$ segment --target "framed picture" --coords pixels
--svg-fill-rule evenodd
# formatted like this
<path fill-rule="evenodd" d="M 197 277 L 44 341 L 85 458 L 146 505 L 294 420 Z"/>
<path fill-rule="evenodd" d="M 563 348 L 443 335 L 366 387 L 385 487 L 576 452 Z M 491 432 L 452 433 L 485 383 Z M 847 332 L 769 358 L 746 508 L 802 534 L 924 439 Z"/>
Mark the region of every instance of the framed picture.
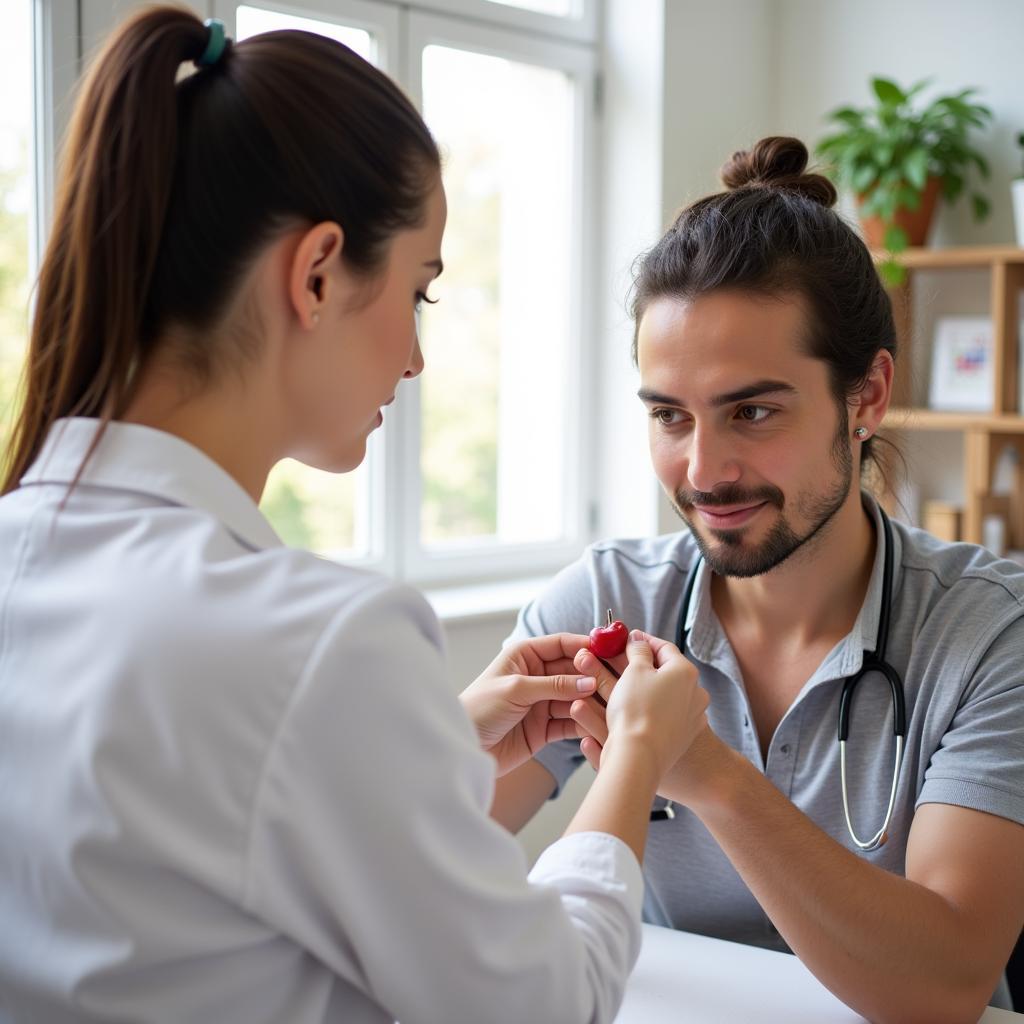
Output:
<path fill-rule="evenodd" d="M 937 319 L 933 348 L 929 398 L 929 405 L 932 409 L 946 411 L 985 412 L 993 408 L 993 331 L 991 319 L 986 317 L 948 316 Z"/>

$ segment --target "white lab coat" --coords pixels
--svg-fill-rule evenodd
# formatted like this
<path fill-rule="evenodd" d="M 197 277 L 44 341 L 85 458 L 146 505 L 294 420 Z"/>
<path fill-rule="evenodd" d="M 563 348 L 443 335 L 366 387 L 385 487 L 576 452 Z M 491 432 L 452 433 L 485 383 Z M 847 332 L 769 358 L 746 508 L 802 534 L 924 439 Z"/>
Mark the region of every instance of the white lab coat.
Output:
<path fill-rule="evenodd" d="M 573 835 L 549 849 L 529 876 L 517 841 L 488 818 L 495 770 L 444 678 L 439 625 L 423 598 L 404 586 L 283 546 L 244 490 L 206 456 L 176 437 L 134 425 L 112 424 L 69 498 L 68 489 L 95 433 L 95 420 L 59 422 L 20 488 L 0 500 L 0 1020 L 231 1022 L 461 1024 L 606 1021 L 613 1017 L 639 947 L 640 871 L 628 847 L 606 834 Z"/>

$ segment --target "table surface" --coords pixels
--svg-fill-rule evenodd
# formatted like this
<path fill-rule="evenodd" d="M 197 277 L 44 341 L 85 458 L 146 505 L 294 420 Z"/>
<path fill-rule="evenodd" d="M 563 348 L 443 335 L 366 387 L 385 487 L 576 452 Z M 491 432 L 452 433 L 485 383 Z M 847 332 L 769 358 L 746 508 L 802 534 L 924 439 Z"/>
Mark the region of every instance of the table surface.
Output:
<path fill-rule="evenodd" d="M 762 1024 L 865 1024 L 865 1019 L 834 997 L 795 956 L 644 924 L 642 952 L 629 982 L 616 1024 L 675 1024 L 683 1018 L 690 1024 L 736 1024 L 741 1021 Z M 988 1007 L 978 1024 L 1023 1024 L 1024 1015 Z"/>

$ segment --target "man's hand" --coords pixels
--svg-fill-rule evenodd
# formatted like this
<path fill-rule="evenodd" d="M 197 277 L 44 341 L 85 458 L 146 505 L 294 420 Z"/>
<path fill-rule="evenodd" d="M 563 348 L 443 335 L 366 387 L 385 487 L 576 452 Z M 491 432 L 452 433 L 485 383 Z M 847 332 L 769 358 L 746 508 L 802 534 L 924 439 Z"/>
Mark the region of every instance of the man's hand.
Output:
<path fill-rule="evenodd" d="M 576 724 L 568 715 L 572 701 L 595 693 L 597 680 L 575 671 L 573 657 L 588 644 L 588 637 L 574 634 L 559 634 L 528 639 L 507 647 L 459 697 L 476 727 L 482 748 L 496 758 L 499 777 L 524 764 L 549 742 L 579 736 Z"/>

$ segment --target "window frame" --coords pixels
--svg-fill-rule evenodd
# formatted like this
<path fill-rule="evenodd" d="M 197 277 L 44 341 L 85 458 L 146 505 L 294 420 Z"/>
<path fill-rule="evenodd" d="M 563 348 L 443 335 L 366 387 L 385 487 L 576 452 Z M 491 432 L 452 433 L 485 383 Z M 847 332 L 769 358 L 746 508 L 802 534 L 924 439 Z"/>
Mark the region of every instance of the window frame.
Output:
<path fill-rule="evenodd" d="M 33 85 L 33 135 L 30 146 L 33 193 L 32 220 L 29 233 L 29 272 L 32 279 L 36 276 L 52 219 L 59 146 L 67 126 L 80 69 L 80 22 L 78 5 L 64 0 L 32 0 Z"/>
<path fill-rule="evenodd" d="M 400 48 L 402 35 L 400 27 L 402 12 L 398 6 L 384 0 L 209 0 L 212 16 L 224 22 L 226 34 L 235 39 L 237 23 L 236 12 L 239 6 L 263 7 L 295 16 L 336 23 L 367 31 L 378 42 L 377 67 L 396 78 L 403 63 L 403 55 Z"/>
<path fill-rule="evenodd" d="M 464 547 L 432 552 L 420 542 L 421 475 L 420 464 L 421 381 L 416 380 L 403 385 L 399 429 L 407 443 L 398 454 L 399 464 L 389 467 L 389 480 L 401 480 L 409 491 L 401 507 L 401 576 L 423 586 L 434 586 L 475 580 L 532 576 L 556 570 L 578 556 L 588 538 L 591 501 L 591 455 L 587 439 L 593 432 L 586 402 L 587 382 L 581 378 L 578 393 L 568 396 L 562 414 L 569 475 L 565 482 L 565 536 L 560 540 L 527 544 L 469 543 Z M 557 40 L 541 40 L 492 25 L 480 25 L 438 14 L 409 11 L 407 29 L 407 63 L 401 79 L 415 103 L 422 110 L 422 53 L 428 45 L 448 46 L 567 72 L 577 79 L 574 158 L 579 174 L 570 235 L 572 242 L 567 366 L 583 366 L 583 338 L 594 337 L 594 312 L 585 301 L 589 282 L 594 281 L 595 221 L 596 114 L 594 101 L 598 72 L 598 57 L 592 50 Z"/>
<path fill-rule="evenodd" d="M 597 43 L 599 30 L 599 0 L 573 0 L 574 11 L 568 15 L 554 15 L 487 0 L 408 0 L 407 6 L 412 10 L 474 20 L 483 24 L 507 27 L 548 37 L 560 37 L 585 43 Z"/>

